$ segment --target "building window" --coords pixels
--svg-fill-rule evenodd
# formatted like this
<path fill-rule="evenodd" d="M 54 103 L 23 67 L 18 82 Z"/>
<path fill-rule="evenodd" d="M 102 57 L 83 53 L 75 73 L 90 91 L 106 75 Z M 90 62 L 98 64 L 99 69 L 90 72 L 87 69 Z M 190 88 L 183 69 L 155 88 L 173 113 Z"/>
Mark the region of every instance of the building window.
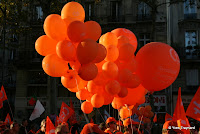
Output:
<path fill-rule="evenodd" d="M 30 84 L 47 84 L 47 74 L 42 71 L 29 71 L 29 72 L 28 76 L 29 75 L 28 79 L 29 77 L 28 82 Z"/>
<path fill-rule="evenodd" d="M 199 77 L 198 69 L 186 69 L 186 85 L 189 86 L 198 86 L 199 84 L 198 76 Z"/>
<path fill-rule="evenodd" d="M 149 4 L 148 6 L 145 2 L 140 2 L 138 5 L 138 20 L 144 20 L 151 19 L 150 10 Z"/>
<path fill-rule="evenodd" d="M 184 19 L 196 19 L 197 17 L 196 0 L 186 0 L 184 3 Z"/>
<path fill-rule="evenodd" d="M 36 6 L 36 12 L 37 20 L 42 20 L 43 18 L 43 14 L 42 7 L 40 6 Z"/>
<path fill-rule="evenodd" d="M 150 43 L 150 33 L 146 33 L 144 34 L 145 33 L 139 35 L 139 42 L 141 47 L 148 43 Z"/>
<path fill-rule="evenodd" d="M 120 12 L 119 6 L 119 2 L 117 1 L 111 1 L 111 9 L 110 7 L 111 11 L 111 21 L 119 21 L 119 10 Z"/>
<path fill-rule="evenodd" d="M 85 15 L 86 19 L 87 20 L 92 20 L 94 15 L 94 3 L 92 2 L 88 2 L 86 3 L 85 4 L 85 9 L 86 17 Z"/>
<path fill-rule="evenodd" d="M 185 34 L 185 41 L 186 53 L 190 54 L 194 52 L 195 48 L 194 50 L 195 46 L 197 46 L 197 32 L 195 31 L 186 31 Z"/>
<path fill-rule="evenodd" d="M 46 97 L 47 95 L 47 87 L 45 86 L 29 86 L 27 89 L 27 97 L 34 97 L 32 96 L 41 97 Z"/>

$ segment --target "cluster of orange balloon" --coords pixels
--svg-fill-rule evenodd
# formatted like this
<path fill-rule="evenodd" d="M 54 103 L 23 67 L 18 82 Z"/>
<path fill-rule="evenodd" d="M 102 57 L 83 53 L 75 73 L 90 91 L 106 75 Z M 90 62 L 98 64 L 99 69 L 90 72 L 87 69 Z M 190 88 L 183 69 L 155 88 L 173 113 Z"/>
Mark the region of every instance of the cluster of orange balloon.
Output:
<path fill-rule="evenodd" d="M 47 17 L 44 22 L 44 30 L 46 34 L 38 38 L 35 44 L 36 51 L 41 55 L 45 56 L 42 62 L 43 70 L 49 75 L 53 77 L 61 77 L 61 81 L 62 85 L 72 92 L 76 92 L 76 97 L 81 100 L 87 100 L 82 104 L 81 108 L 84 113 L 92 113 L 93 107 L 97 108 L 112 103 L 113 108 L 119 109 L 126 105 L 131 106 L 144 103 L 147 90 L 152 91 L 162 90 L 171 84 L 176 78 L 178 74 L 180 66 L 180 62 L 177 53 L 169 45 L 162 43 L 150 43 L 141 48 L 136 56 L 134 54 L 137 48 L 137 39 L 133 32 L 124 28 L 118 28 L 106 33 L 101 36 L 102 31 L 100 25 L 94 21 L 90 21 L 84 22 L 85 16 L 84 8 L 78 2 L 68 2 L 63 8 L 61 12 L 61 16 L 56 14 L 52 14 Z M 69 70 L 69 65 L 74 70 Z M 99 43 L 95 42 L 99 39 Z"/>

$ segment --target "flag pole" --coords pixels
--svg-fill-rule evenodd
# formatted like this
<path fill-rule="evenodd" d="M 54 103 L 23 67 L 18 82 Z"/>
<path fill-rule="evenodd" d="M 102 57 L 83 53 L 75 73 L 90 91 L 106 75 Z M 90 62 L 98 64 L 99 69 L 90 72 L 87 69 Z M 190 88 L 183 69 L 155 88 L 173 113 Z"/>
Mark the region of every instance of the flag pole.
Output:
<path fill-rule="evenodd" d="M 12 118 L 13 120 L 14 118 L 10 104 L 8 100 L 7 98 L 7 100 L 10 110 Z"/>

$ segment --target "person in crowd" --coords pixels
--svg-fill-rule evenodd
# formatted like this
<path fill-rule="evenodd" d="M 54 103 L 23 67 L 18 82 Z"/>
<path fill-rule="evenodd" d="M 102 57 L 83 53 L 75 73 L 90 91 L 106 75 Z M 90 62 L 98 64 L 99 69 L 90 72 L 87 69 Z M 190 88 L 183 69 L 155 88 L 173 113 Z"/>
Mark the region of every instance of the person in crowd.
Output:
<path fill-rule="evenodd" d="M 117 126 L 115 131 L 113 132 L 116 134 L 124 134 L 122 132 L 124 129 L 122 121 L 117 121 L 116 124 Z"/>
<path fill-rule="evenodd" d="M 82 130 L 80 134 L 107 134 L 99 128 L 97 124 L 91 123 L 89 123 L 85 125 Z"/>
<path fill-rule="evenodd" d="M 114 117 L 109 117 L 106 121 L 106 126 L 107 128 L 104 132 L 106 133 L 113 134 L 116 129 L 117 126 L 116 123 L 117 122 Z"/>
<path fill-rule="evenodd" d="M 64 125 L 58 125 L 55 130 L 55 134 L 70 134 L 68 125 L 66 124 L 62 124 Z"/>
<path fill-rule="evenodd" d="M 106 124 L 104 122 L 99 124 L 99 128 L 103 131 L 107 130 L 106 129 Z"/>
<path fill-rule="evenodd" d="M 10 129 L 6 129 L 1 133 L 4 134 L 11 134 Z"/>
<path fill-rule="evenodd" d="M 17 122 L 13 122 L 10 126 L 10 130 L 12 131 L 9 131 L 13 134 L 18 134 L 19 132 L 19 128 L 20 130 L 19 124 Z"/>
<path fill-rule="evenodd" d="M 127 119 L 123 122 L 123 124 L 125 128 L 124 129 L 126 134 L 140 134 L 140 131 L 138 132 L 136 125 L 140 124 L 139 123 L 132 120 L 132 119 L 129 118 Z"/>
<path fill-rule="evenodd" d="M 41 129 L 36 132 L 36 134 L 45 134 L 46 128 L 46 119 L 43 119 L 40 126 L 41 126 Z"/>
<path fill-rule="evenodd" d="M 73 134 L 79 134 L 81 132 L 80 129 L 80 124 L 79 126 L 78 122 L 74 122 L 74 123 L 70 129 L 70 133 Z"/>
<path fill-rule="evenodd" d="M 22 124 L 19 131 L 20 134 L 28 134 L 27 130 L 28 122 L 26 119 L 23 119 L 22 122 Z"/>
<path fill-rule="evenodd" d="M 172 126 L 176 126 L 176 124 L 175 124 L 171 121 L 166 121 L 163 125 L 162 134 L 176 134 L 176 132 L 174 131 Z"/>

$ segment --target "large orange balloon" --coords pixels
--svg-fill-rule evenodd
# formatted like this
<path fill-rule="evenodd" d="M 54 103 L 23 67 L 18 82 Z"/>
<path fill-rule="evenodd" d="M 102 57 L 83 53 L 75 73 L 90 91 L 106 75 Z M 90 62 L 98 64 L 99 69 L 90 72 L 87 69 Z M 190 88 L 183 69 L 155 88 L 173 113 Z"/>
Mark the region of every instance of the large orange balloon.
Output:
<path fill-rule="evenodd" d="M 119 109 L 124 105 L 122 103 L 118 103 L 115 98 L 116 98 L 115 96 L 111 104 L 114 109 Z"/>
<path fill-rule="evenodd" d="M 84 80 L 87 81 L 93 80 L 97 75 L 98 73 L 98 69 L 94 63 L 88 63 L 90 64 L 86 64 L 82 65 L 78 71 L 79 76 Z"/>
<path fill-rule="evenodd" d="M 98 45 L 98 52 L 96 57 L 93 62 L 96 63 L 98 63 L 104 60 L 107 54 L 107 50 L 106 49 L 103 45 L 99 44 Z"/>
<path fill-rule="evenodd" d="M 118 40 L 116 35 L 110 32 L 107 32 L 107 33 L 101 36 L 99 40 L 99 43 L 105 46 L 107 46 L 112 45 L 117 46 L 118 42 Z"/>
<path fill-rule="evenodd" d="M 102 95 L 94 94 L 91 99 L 91 103 L 93 107 L 97 108 L 101 108 L 99 107 L 103 106 L 104 102 L 104 97 Z"/>
<path fill-rule="evenodd" d="M 85 23 L 87 31 L 86 34 L 87 38 L 88 38 L 92 39 L 96 41 L 100 38 L 102 30 L 101 31 L 101 27 L 97 22 L 93 21 L 89 21 L 85 22 Z"/>
<path fill-rule="evenodd" d="M 120 109 L 119 114 L 122 119 L 125 119 L 131 116 L 132 114 L 132 110 L 131 110 L 126 107 L 124 107 Z"/>
<path fill-rule="evenodd" d="M 88 114 L 92 112 L 93 111 L 93 107 L 91 103 L 91 102 L 86 101 L 81 104 L 81 109 L 84 113 Z"/>
<path fill-rule="evenodd" d="M 80 77 L 78 75 L 77 71 L 73 70 L 68 70 L 65 75 L 61 77 L 61 81 L 62 85 L 66 88 L 74 88 L 78 85 L 80 81 Z"/>
<path fill-rule="evenodd" d="M 141 97 L 137 102 L 137 104 L 141 104 L 145 103 L 145 96 Z"/>
<path fill-rule="evenodd" d="M 42 67 L 45 72 L 46 73 L 50 76 L 55 77 L 60 77 L 64 75 L 69 70 L 68 63 L 65 61 L 61 59 L 56 55 L 58 54 L 52 54 L 45 56 L 42 62 Z"/>
<path fill-rule="evenodd" d="M 126 87 L 122 87 L 121 85 L 121 89 L 119 93 L 118 92 L 118 97 L 122 98 L 126 97 L 128 93 L 128 89 Z"/>
<path fill-rule="evenodd" d="M 76 59 L 75 59 L 71 61 L 69 61 L 69 63 L 72 69 L 78 71 L 81 66 L 80 62 Z"/>
<path fill-rule="evenodd" d="M 118 48 L 122 46 L 121 45 L 128 43 L 129 43 L 129 38 L 125 36 L 121 35 L 123 36 L 120 36 L 116 39 L 118 39 L 118 43 L 117 46 Z"/>
<path fill-rule="evenodd" d="M 152 109 L 150 105 L 146 105 L 148 106 L 145 106 L 145 111 L 149 112 L 149 111 L 153 110 Z"/>
<path fill-rule="evenodd" d="M 94 61 L 95 57 L 96 58 L 98 51 L 98 45 L 94 40 L 90 39 L 85 39 L 84 41 L 80 42 L 77 48 L 76 55 L 77 53 L 77 57 L 80 63 L 82 64 L 86 64 L 91 62 Z"/>
<path fill-rule="evenodd" d="M 52 15 L 47 16 L 44 22 L 44 26 L 43 24 L 44 30 L 47 36 L 55 40 L 60 41 L 66 39 L 67 39 L 67 28 L 65 22 L 62 20 L 60 15 L 54 14 L 50 14 Z"/>
<path fill-rule="evenodd" d="M 126 97 L 122 98 L 115 97 L 114 99 L 116 104 L 123 105 L 127 104 L 128 106 L 133 105 L 134 105 L 139 101 L 141 97 L 143 97 L 145 92 L 145 88 L 141 85 L 136 88 L 128 89 L 128 95 Z"/>
<path fill-rule="evenodd" d="M 57 41 L 54 40 L 50 38 L 46 35 L 44 35 L 40 36 L 36 41 L 35 44 L 35 48 L 38 53 L 43 56 L 47 56 L 45 55 L 56 53 L 56 49 Z"/>
<path fill-rule="evenodd" d="M 104 60 L 99 63 L 94 64 L 98 67 L 98 71 L 101 72 L 102 72 L 102 68 L 103 64 L 107 61 Z"/>
<path fill-rule="evenodd" d="M 118 46 L 110 45 L 108 46 L 106 46 L 107 52 L 107 54 L 105 60 L 108 61 L 116 61 L 119 56 L 119 51 L 117 47 Z"/>
<path fill-rule="evenodd" d="M 121 88 L 119 82 L 116 81 L 116 80 L 112 80 L 108 82 L 105 86 L 105 91 L 110 94 L 113 95 L 118 94 L 120 92 Z"/>
<path fill-rule="evenodd" d="M 110 61 L 106 62 L 105 62 L 102 67 L 102 70 L 105 75 L 109 78 L 113 78 L 117 77 L 118 73 L 118 66 L 113 62 L 108 62 Z"/>
<path fill-rule="evenodd" d="M 103 86 L 99 86 L 94 83 L 94 81 L 89 81 L 87 85 L 88 91 L 92 93 L 93 94 L 100 94 L 101 95 L 103 91 Z"/>
<path fill-rule="evenodd" d="M 69 61 L 71 61 L 75 59 L 76 53 L 76 49 L 74 45 L 69 41 L 68 40 L 64 40 L 59 42 L 58 43 L 56 47 L 56 51 L 58 56 L 64 60 Z"/>
<path fill-rule="evenodd" d="M 141 83 L 147 90 L 152 91 L 159 91 L 164 89 L 171 85 L 174 82 L 178 75 L 180 68 L 180 61 L 178 55 L 174 49 L 170 46 L 164 43 L 157 42 L 153 42 L 147 44 L 139 50 L 136 56 L 137 66 L 138 64 L 136 74 L 140 77 L 141 81 Z"/>
<path fill-rule="evenodd" d="M 136 74 L 132 74 L 131 79 L 126 83 L 121 84 L 128 88 L 134 88 L 138 87 L 141 83 L 140 79 L 139 78 Z"/>
<path fill-rule="evenodd" d="M 98 72 L 97 77 L 94 79 L 93 80 L 94 83 L 99 86 L 103 86 L 107 84 L 105 83 L 107 83 L 109 79 L 107 78 L 103 72 Z"/>
<path fill-rule="evenodd" d="M 75 20 L 80 21 L 81 21 L 83 22 L 85 18 L 85 11 L 81 4 L 80 4 L 77 2 L 68 2 L 67 5 L 66 3 L 62 9 L 61 14 L 62 19 L 68 19 L 72 21 L 77 21 Z"/>
<path fill-rule="evenodd" d="M 108 105 L 109 104 L 113 101 L 114 98 L 115 97 L 109 94 L 105 91 L 104 90 L 102 94 L 104 98 L 104 105 Z"/>
<path fill-rule="evenodd" d="M 89 96 L 89 92 L 85 89 L 81 89 L 80 91 L 76 92 L 76 97 L 80 100 L 86 100 Z"/>
<path fill-rule="evenodd" d="M 132 78 L 133 75 L 131 71 L 127 69 L 123 69 L 119 71 L 118 77 L 118 81 L 121 83 L 125 83 L 125 84 L 129 82 Z"/>
<path fill-rule="evenodd" d="M 130 45 L 131 43 L 134 47 L 134 53 L 136 51 L 137 47 L 137 39 L 133 32 L 130 31 L 130 30 L 123 28 L 118 28 L 111 31 L 113 33 L 118 37 L 123 35 L 124 36 L 128 37 L 129 39 Z"/>
<path fill-rule="evenodd" d="M 119 58 L 118 56 L 119 60 L 121 60 L 126 61 L 132 59 L 134 56 L 134 47 L 130 44 L 126 43 L 128 44 L 124 44 L 119 47 Z"/>
<path fill-rule="evenodd" d="M 86 27 L 84 23 L 80 21 L 72 21 L 74 22 L 70 23 L 67 29 L 67 33 L 70 40 L 74 42 L 79 42 L 85 39 L 86 37 Z"/>

